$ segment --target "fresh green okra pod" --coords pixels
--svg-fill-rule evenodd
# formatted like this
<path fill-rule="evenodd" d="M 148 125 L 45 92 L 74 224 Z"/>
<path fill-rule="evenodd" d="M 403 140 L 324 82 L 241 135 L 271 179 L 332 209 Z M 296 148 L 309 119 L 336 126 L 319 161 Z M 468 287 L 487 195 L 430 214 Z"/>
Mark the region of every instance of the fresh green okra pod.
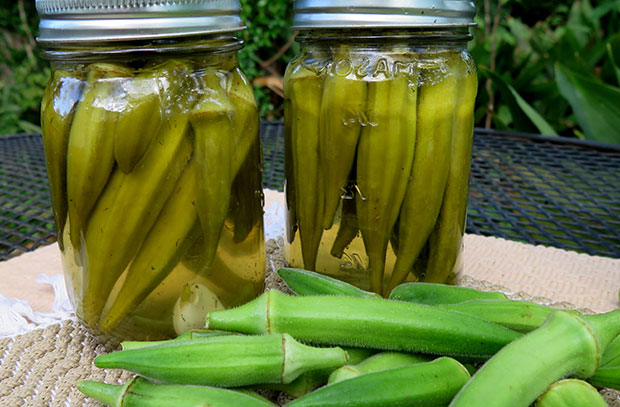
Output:
<path fill-rule="evenodd" d="M 592 386 L 583 380 L 575 379 L 566 379 L 553 383 L 538 399 L 533 407 L 607 407 L 608 405 L 598 391 Z"/>
<path fill-rule="evenodd" d="M 429 362 L 433 359 L 427 355 L 423 355 L 395 352 L 383 352 L 368 358 L 357 364 L 350 363 L 335 370 L 329 377 L 328 384 L 331 384 L 346 380 L 365 374 L 396 368 L 408 366 L 414 364 Z"/>
<path fill-rule="evenodd" d="M 289 383 L 305 372 L 320 369 L 336 368 L 346 364 L 347 354 L 342 348 L 317 348 L 304 345 L 296 341 L 289 334 L 274 334 L 259 336 L 215 336 L 196 341 L 183 341 L 151 346 L 101 355 L 95 359 L 95 366 L 103 368 L 120 368 L 132 371 L 147 378 L 168 383 L 213 385 L 230 387 L 251 385 L 261 383 Z"/>
<path fill-rule="evenodd" d="M 287 285 L 295 294 L 303 296 L 314 295 L 334 295 L 358 297 L 382 298 L 378 294 L 362 290 L 352 285 L 342 281 L 319 273 L 301 269 L 289 268 L 280 268 L 278 271 L 279 276 L 284 280 Z"/>
<path fill-rule="evenodd" d="M 255 334 L 285 332 L 300 340 L 321 344 L 331 344 L 389 350 L 485 358 L 492 356 L 501 348 L 521 335 L 516 332 L 473 316 L 424 305 L 379 299 L 332 296 L 290 296 L 271 289 L 253 301 L 237 308 L 209 312 L 206 319 L 206 327 L 210 329 L 220 329 Z"/>
<path fill-rule="evenodd" d="M 226 336 L 235 335 L 232 332 L 215 330 L 199 329 L 194 329 L 185 332 L 177 337 L 173 339 L 157 341 L 123 341 L 121 344 L 121 350 L 129 350 L 141 348 L 148 346 L 165 344 L 172 342 L 196 341 L 216 336 Z"/>
<path fill-rule="evenodd" d="M 329 376 L 335 369 L 321 369 L 307 372 L 301 375 L 290 383 L 286 384 L 262 384 L 255 387 L 262 389 L 268 389 L 281 391 L 295 398 L 300 397 L 321 386 L 327 384 Z M 373 355 L 375 351 L 370 349 L 356 348 L 343 348 L 347 353 L 348 356 L 347 363 L 353 364 L 357 364 Z"/>
<path fill-rule="evenodd" d="M 199 406 L 222 407 L 275 407 L 275 405 L 267 400 L 256 395 L 250 395 L 244 392 L 205 386 L 154 383 L 138 376 L 132 379 L 123 385 L 112 385 L 86 380 L 80 380 L 77 386 L 82 393 L 112 407 L 195 407 Z"/>
<path fill-rule="evenodd" d="M 433 283 L 414 282 L 410 283 L 403 283 L 394 288 L 389 296 L 389 299 L 430 305 L 445 304 L 454 304 L 470 300 L 485 299 L 507 299 L 505 294 L 498 292 L 488 292 L 466 287 Z"/>
<path fill-rule="evenodd" d="M 570 376 L 585 378 L 592 376 L 597 370 L 601 354 L 614 337 L 620 332 L 620 309 L 604 314 L 589 316 L 580 316 L 571 312 L 559 311 L 552 312 L 544 325 L 507 345 L 482 366 L 451 402 L 450 407 L 527 407 L 554 382 L 563 377 Z"/>
<path fill-rule="evenodd" d="M 472 300 L 454 304 L 439 304 L 438 306 L 442 308 L 465 313 L 473 315 L 493 322 L 519 332 L 526 333 L 538 328 L 543 324 L 549 315 L 554 309 L 533 302 L 521 301 L 516 301 L 504 299 L 480 299 L 478 300 Z"/>
<path fill-rule="evenodd" d="M 596 373 L 587 380 L 596 386 L 613 388 L 619 390 L 620 390 L 620 336 L 617 336 L 606 348 L 601 359 L 600 366 Z"/>
<path fill-rule="evenodd" d="M 445 357 L 441 357 L 432 362 L 424 363 L 366 374 L 326 386 L 286 404 L 285 407 L 386 407 L 445 406 L 468 380 L 470 376 L 468 372 L 460 363 L 453 359 Z"/>
<path fill-rule="evenodd" d="M 606 387 L 615 389 L 620 391 L 620 366 L 611 366 L 607 367 L 600 367 L 593 376 L 588 379 L 589 382 L 598 387 Z"/>
<path fill-rule="evenodd" d="M 620 366 L 620 336 L 617 336 L 608 346 L 605 351 L 601 360 L 601 367 L 614 366 Z"/>

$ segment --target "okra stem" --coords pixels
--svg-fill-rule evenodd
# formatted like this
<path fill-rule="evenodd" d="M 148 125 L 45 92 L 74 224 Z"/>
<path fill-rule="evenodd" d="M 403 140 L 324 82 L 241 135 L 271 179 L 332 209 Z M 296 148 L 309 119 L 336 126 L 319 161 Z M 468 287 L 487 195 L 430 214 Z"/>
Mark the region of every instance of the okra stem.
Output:
<path fill-rule="evenodd" d="M 207 316 L 206 326 L 210 329 L 219 329 L 254 334 L 285 332 L 298 339 L 318 344 L 334 344 L 378 349 L 485 358 L 494 354 L 502 347 L 520 336 L 520 334 L 495 324 L 466 314 L 454 312 L 424 305 L 378 299 L 332 296 L 321 296 L 295 297 L 271 290 L 251 302 L 237 308 L 210 312 Z"/>

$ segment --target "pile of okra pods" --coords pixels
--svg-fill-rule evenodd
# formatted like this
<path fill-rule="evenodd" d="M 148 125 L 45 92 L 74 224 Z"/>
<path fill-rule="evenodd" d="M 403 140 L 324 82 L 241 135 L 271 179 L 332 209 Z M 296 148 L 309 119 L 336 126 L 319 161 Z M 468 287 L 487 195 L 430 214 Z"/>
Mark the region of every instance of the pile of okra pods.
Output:
<path fill-rule="evenodd" d="M 441 406 L 460 407 L 595 407 L 608 405 L 596 388 L 620 389 L 620 309 L 597 315 L 583 315 L 575 311 L 557 310 L 534 303 L 507 299 L 503 293 L 478 291 L 470 288 L 424 283 L 407 283 L 397 286 L 387 299 L 319 274 L 299 269 L 280 269 L 278 273 L 296 295 L 287 295 L 273 289 L 241 307 L 208 312 L 204 330 L 189 331 L 172 340 L 153 342 L 122 342 L 122 350 L 96 357 L 96 367 L 125 369 L 138 374 L 126 384 L 112 385 L 86 380 L 77 383 L 80 392 L 111 406 L 137 407 L 164 406 L 258 407 L 276 405 L 254 392 L 258 389 L 276 389 L 294 398 L 285 407 L 437 407 Z"/>

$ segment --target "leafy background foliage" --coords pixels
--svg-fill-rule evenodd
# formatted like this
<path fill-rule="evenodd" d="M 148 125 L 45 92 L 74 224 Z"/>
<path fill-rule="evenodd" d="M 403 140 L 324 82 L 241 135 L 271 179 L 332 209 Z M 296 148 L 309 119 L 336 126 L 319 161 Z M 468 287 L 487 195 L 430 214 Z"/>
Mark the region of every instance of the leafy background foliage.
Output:
<path fill-rule="evenodd" d="M 620 0 L 577 0 L 573 1 L 539 0 L 477 0 L 476 27 L 472 29 L 473 39 L 468 46 L 479 67 L 480 84 L 476 109 L 476 126 L 588 139 L 620 144 Z M 34 39 L 38 22 L 33 0 L 0 0 L 0 93 L 0 134 L 39 131 L 39 104 L 49 72 L 48 64 L 37 53 Z M 240 56 L 242 67 L 253 82 L 263 119 L 282 119 L 282 76 L 286 65 L 299 49 L 289 28 L 292 18 L 293 0 L 241 0 L 243 8 L 242 16 L 248 29 L 241 34 L 246 45 Z"/>

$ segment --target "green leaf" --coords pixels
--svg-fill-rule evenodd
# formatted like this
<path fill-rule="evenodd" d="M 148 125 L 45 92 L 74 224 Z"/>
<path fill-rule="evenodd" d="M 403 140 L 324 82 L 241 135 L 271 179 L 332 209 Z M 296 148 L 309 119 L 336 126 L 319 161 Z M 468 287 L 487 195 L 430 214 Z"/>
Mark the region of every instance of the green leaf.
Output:
<path fill-rule="evenodd" d="M 616 79 L 619 86 L 620 84 L 620 68 L 617 63 L 615 59 L 611 43 L 607 43 L 606 45 L 608 56 L 608 57 L 613 68 L 616 76 Z"/>
<path fill-rule="evenodd" d="M 537 111 L 520 96 L 518 92 L 499 75 L 484 68 L 485 67 L 480 67 L 481 72 L 492 79 L 500 88 L 504 97 L 512 98 L 511 103 L 513 106 L 517 106 L 537 128 L 540 134 L 558 136 L 557 132 L 553 128 Z M 512 112 L 514 114 L 515 107 Z"/>
<path fill-rule="evenodd" d="M 620 89 L 600 82 L 594 76 L 586 76 L 572 71 L 556 62 L 555 69 L 556 81 L 561 94 L 570 104 L 579 124 L 582 128 L 587 139 L 596 141 L 620 144 Z"/>

